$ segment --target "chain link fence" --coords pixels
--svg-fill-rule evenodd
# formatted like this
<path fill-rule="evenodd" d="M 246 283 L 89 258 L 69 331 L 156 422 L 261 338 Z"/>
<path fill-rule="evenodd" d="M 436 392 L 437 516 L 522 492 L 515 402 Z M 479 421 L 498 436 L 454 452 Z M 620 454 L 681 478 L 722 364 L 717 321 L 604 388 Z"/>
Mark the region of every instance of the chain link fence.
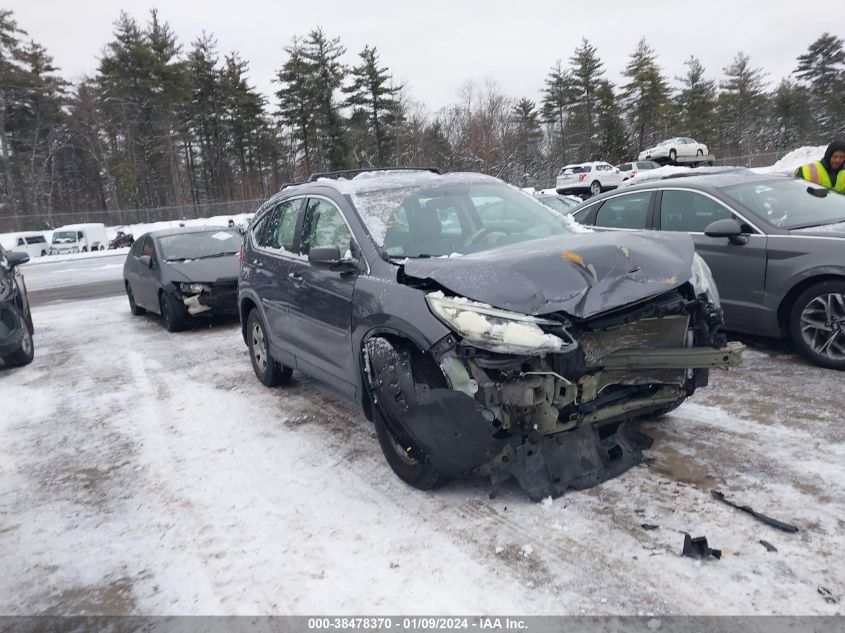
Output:
<path fill-rule="evenodd" d="M 108 226 L 120 226 L 133 224 L 204 218 L 255 212 L 265 199 L 260 199 L 149 208 L 87 211 L 63 213 L 12 215 L 0 215 L 0 233 L 46 230 L 69 224 L 90 223 L 102 223 Z"/>

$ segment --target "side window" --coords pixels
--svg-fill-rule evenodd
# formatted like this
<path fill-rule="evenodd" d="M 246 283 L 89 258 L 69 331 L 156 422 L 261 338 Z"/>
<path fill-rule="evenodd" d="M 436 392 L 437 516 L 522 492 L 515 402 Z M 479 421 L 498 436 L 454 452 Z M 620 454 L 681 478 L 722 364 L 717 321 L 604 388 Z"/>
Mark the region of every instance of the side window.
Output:
<path fill-rule="evenodd" d="M 130 254 L 135 257 L 140 256 L 141 248 L 144 240 L 138 239 L 133 244 L 130 249 Z"/>
<path fill-rule="evenodd" d="M 295 252 L 294 242 L 297 222 L 301 205 L 301 199 L 279 203 L 261 222 L 256 233 L 258 244 L 263 247 L 282 251 Z"/>
<path fill-rule="evenodd" d="M 144 239 L 141 250 L 141 256 L 146 256 L 155 257 L 155 250 L 152 238 L 148 236 Z"/>
<path fill-rule="evenodd" d="M 601 227 L 631 229 L 645 229 L 647 225 L 648 213 L 651 197 L 650 191 L 619 196 L 606 201 L 597 212 L 596 216 L 595 225 Z"/>
<path fill-rule="evenodd" d="M 303 232 L 301 250 L 304 255 L 308 255 L 313 248 L 338 246 L 342 258 L 346 257 L 348 251 L 352 250 L 352 237 L 341 213 L 332 203 L 321 199 L 310 199 L 307 206 Z"/>
<path fill-rule="evenodd" d="M 17 240 L 16 245 L 19 246 L 23 246 L 24 244 L 24 239 L 19 237 Z"/>
<path fill-rule="evenodd" d="M 706 227 L 714 221 L 733 217 L 732 213 L 725 207 L 713 199 L 691 191 L 663 191 L 660 209 L 660 230 L 703 233 Z"/>
<path fill-rule="evenodd" d="M 588 217 L 592 211 L 596 209 L 600 205 L 596 204 L 591 204 L 571 215 L 576 222 L 583 224 L 588 224 Z"/>
<path fill-rule="evenodd" d="M 84 236 L 82 231 L 78 231 L 77 234 L 77 240 L 80 240 L 84 239 Z"/>

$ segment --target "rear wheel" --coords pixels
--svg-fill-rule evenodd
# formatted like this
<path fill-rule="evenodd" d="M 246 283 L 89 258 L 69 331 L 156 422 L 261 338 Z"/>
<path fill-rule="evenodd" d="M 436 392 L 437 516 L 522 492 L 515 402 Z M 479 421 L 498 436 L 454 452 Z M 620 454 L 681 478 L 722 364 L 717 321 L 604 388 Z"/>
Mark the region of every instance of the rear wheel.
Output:
<path fill-rule="evenodd" d="M 34 359 L 34 346 L 31 329 L 27 319 L 21 318 L 22 339 L 20 348 L 16 351 L 9 354 L 3 357 L 4 363 L 8 366 L 20 366 L 28 364 Z"/>
<path fill-rule="evenodd" d="M 595 196 L 601 193 L 602 189 L 600 182 L 596 180 L 591 183 L 590 188 L 590 193 Z"/>
<path fill-rule="evenodd" d="M 160 297 L 160 313 L 166 329 L 170 332 L 175 332 L 184 329 L 187 318 L 187 314 L 184 308 L 176 304 L 175 300 L 165 292 L 161 292 Z"/>
<path fill-rule="evenodd" d="M 265 325 L 258 310 L 254 308 L 249 314 L 247 321 L 247 343 L 254 372 L 259 381 L 266 386 L 272 387 L 288 383 L 292 375 L 292 368 L 282 365 L 273 359 L 269 352 L 269 344 Z"/>
<path fill-rule="evenodd" d="M 675 149 L 671 149 L 669 152 L 669 157 L 670 161 L 674 163 L 675 162 L 677 157 L 677 153 Z"/>
<path fill-rule="evenodd" d="M 803 292 L 793 304 L 790 320 L 790 332 L 794 343 L 803 356 L 819 366 L 841 370 L 845 370 L 845 281 L 826 281 L 815 284 Z"/>
<path fill-rule="evenodd" d="M 147 312 L 145 309 L 138 306 L 135 301 L 134 295 L 128 282 L 126 284 L 126 290 L 130 308 L 131 313 L 136 316 L 143 315 Z"/>

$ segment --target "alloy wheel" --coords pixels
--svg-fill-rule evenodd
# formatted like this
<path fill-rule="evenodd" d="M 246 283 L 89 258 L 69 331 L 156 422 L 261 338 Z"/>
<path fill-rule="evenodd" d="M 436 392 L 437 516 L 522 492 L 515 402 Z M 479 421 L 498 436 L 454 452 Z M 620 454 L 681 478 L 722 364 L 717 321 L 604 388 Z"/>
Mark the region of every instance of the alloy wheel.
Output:
<path fill-rule="evenodd" d="M 845 360 L 845 295 L 838 293 L 826 293 L 813 298 L 804 308 L 801 314 L 801 335 L 809 347 L 818 354 L 837 361 Z"/>
<path fill-rule="evenodd" d="M 256 364 L 260 369 L 262 373 L 266 371 L 268 362 L 265 339 L 263 331 L 259 323 L 254 323 L 252 328 L 251 337 L 253 358 Z"/>

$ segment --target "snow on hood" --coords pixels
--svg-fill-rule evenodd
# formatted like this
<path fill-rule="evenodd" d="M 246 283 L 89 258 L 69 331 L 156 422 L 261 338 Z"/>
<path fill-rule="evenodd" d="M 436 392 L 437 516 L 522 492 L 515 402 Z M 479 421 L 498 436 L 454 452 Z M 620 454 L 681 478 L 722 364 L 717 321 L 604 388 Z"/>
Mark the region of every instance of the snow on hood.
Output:
<path fill-rule="evenodd" d="M 520 243 L 452 259 L 409 259 L 404 262 L 404 273 L 415 278 L 432 280 L 456 295 L 504 309 L 537 316 L 561 311 L 575 318 L 586 318 L 663 293 L 690 280 L 694 246 L 688 235 L 674 234 L 611 232 L 591 232 L 585 234 L 561 235 Z"/>
<path fill-rule="evenodd" d="M 239 275 L 239 256 L 237 254 L 218 257 L 181 261 L 168 261 L 164 263 L 163 269 L 168 272 L 170 279 L 174 281 L 197 282 L 203 282 L 210 283 L 237 280 Z"/>
<path fill-rule="evenodd" d="M 797 168 L 809 163 L 821 160 L 825 153 L 827 146 L 804 146 L 788 153 L 774 164 L 768 167 L 754 168 L 751 170 L 759 174 L 782 173 L 793 173 Z"/>
<path fill-rule="evenodd" d="M 622 182 L 619 187 L 624 187 L 652 180 L 658 180 L 670 175 L 677 173 L 689 173 L 693 168 L 685 166 L 675 166 L 667 165 L 655 169 L 638 171 L 636 175 Z"/>

